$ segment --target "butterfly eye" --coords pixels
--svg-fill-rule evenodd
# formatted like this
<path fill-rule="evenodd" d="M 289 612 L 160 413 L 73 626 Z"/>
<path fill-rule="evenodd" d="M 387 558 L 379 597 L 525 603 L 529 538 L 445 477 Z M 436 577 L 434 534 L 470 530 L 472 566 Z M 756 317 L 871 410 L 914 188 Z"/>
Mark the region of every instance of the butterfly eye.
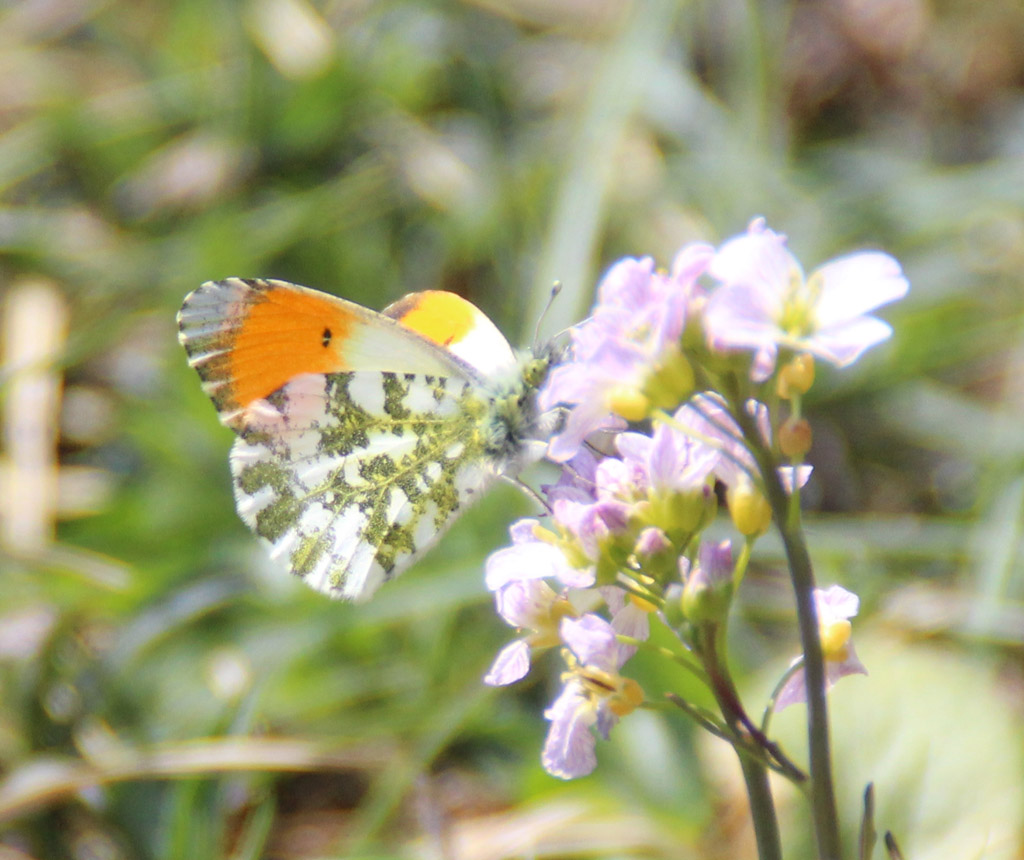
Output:
<path fill-rule="evenodd" d="M 523 374 L 523 378 L 531 388 L 535 388 L 539 386 L 547 375 L 551 365 L 551 361 L 546 358 L 539 358 L 528 363 L 524 369 Z"/>

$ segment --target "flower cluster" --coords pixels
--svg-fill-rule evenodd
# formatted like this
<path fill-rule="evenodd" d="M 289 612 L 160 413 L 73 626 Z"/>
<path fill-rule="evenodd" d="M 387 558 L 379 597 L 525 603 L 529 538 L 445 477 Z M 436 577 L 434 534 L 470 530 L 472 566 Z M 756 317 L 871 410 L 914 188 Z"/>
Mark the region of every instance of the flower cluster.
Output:
<path fill-rule="evenodd" d="M 539 397 L 539 408 L 563 412 L 561 431 L 549 443 L 548 458 L 563 466 L 558 482 L 543 489 L 550 510 L 545 518 L 520 520 L 511 527 L 512 544 L 490 555 L 485 575 L 500 616 L 520 634 L 499 653 L 484 681 L 502 686 L 524 678 L 537 654 L 557 648 L 565 664 L 561 691 L 544 714 L 551 724 L 541 760 L 549 774 L 568 779 L 594 769 L 596 739 L 639 706 L 652 704 L 635 680 L 621 674 L 626 663 L 645 642 L 652 622 L 667 626 L 679 646 L 672 658 L 706 682 L 722 708 L 721 730 L 747 746 L 760 737 L 731 690 L 718 643 L 753 544 L 772 524 L 771 494 L 798 493 L 811 474 L 803 460 L 811 444 L 810 427 L 800 413 L 801 397 L 813 383 L 815 358 L 843 368 L 892 332 L 869 312 L 904 295 L 908 287 L 897 262 L 885 253 L 863 252 L 834 260 L 806 277 L 781 236 L 757 220 L 744 233 L 718 247 L 693 243 L 680 251 L 668 272 L 658 271 L 650 258 L 620 260 L 603 277 L 591 316 L 572 330 L 567 359 L 553 370 Z M 857 597 L 836 586 L 814 592 L 829 685 L 845 674 L 865 671 L 852 649 L 849 618 L 857 612 Z M 794 665 L 776 696 L 776 708 L 807 699 L 803 668 Z M 738 538 L 733 541 L 710 540 L 704 532 L 715 519 L 723 497 Z M 767 742 L 762 747 L 769 765 L 788 766 Z"/>

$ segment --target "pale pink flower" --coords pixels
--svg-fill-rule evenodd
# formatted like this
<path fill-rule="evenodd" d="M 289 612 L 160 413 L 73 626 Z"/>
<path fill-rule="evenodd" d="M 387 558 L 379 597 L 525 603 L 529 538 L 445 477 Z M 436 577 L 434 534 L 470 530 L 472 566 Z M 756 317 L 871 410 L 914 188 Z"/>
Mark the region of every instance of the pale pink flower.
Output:
<path fill-rule="evenodd" d="M 570 779 L 589 774 L 596 765 L 594 728 L 605 740 L 616 721 L 642 704 L 643 693 L 636 681 L 620 676 L 619 669 L 634 650 L 618 642 L 615 628 L 607 621 L 591 613 L 577 619 L 567 618 L 561 622 L 561 636 L 567 647 L 566 652 L 569 669 L 563 676 L 566 685 L 555 701 L 544 713 L 551 724 L 542 754 L 542 764 L 549 774 L 565 779 Z"/>
<path fill-rule="evenodd" d="M 849 620 L 857 614 L 859 607 L 859 597 L 836 584 L 827 589 L 814 589 L 814 598 L 819 625 L 825 668 L 825 683 L 827 692 L 841 678 L 851 674 L 869 674 L 855 653 L 851 635 L 851 626 Z M 807 702 L 806 674 L 802 667 L 788 679 L 776 699 L 776 712 L 797 702 Z"/>
<path fill-rule="evenodd" d="M 709 296 L 702 318 L 710 347 L 719 350 L 749 349 L 754 351 L 752 378 L 761 382 L 773 373 L 779 347 L 809 353 L 841 368 L 854 362 L 864 351 L 890 337 L 892 330 L 888 323 L 869 315 L 870 311 L 905 296 L 909 287 L 898 262 L 888 254 L 872 251 L 854 253 L 830 261 L 805 278 L 801 265 L 786 247 L 784 236 L 766 228 L 761 218 L 751 223 L 747 233 L 727 241 L 717 252 L 707 271 L 721 284 Z"/>

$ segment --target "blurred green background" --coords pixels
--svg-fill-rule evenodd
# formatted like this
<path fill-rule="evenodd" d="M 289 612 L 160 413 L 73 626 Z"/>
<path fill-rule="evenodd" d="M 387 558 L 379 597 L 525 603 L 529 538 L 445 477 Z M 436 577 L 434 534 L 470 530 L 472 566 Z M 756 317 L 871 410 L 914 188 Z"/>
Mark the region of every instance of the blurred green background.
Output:
<path fill-rule="evenodd" d="M 553 331 L 585 314 L 599 272 L 618 256 L 653 254 L 663 266 L 687 240 L 721 241 L 763 214 L 809 268 L 855 247 L 882 247 L 901 259 L 913 286 L 909 299 L 884 311 L 895 337 L 843 374 L 822 370 L 808 407 L 816 434 L 808 529 L 820 583 L 840 582 L 863 597 L 856 642 L 871 675 L 844 680 L 832 697 L 843 825 L 852 854 L 862 789 L 876 781 L 878 828 L 894 830 L 908 858 L 1024 858 L 1021 521 L 1024 505 L 1024 9 L 1019 0 L 562 0 L 134 0 L 20 0 L 0 7 L 0 284 L 4 294 L 0 586 L 0 858 L 598 857 L 752 858 L 733 752 L 672 715 L 639 712 L 616 728 L 593 777 L 565 784 L 541 772 L 542 710 L 558 688 L 558 661 L 545 661 L 516 689 L 491 691 L 479 679 L 512 632 L 495 616 L 482 582 L 482 562 L 528 502 L 501 486 L 459 523 L 430 557 L 363 607 L 335 604 L 278 575 L 234 513 L 227 466 L 231 434 L 220 426 L 176 340 L 175 313 L 186 293 L 203 281 L 234 275 L 283 277 L 379 308 L 408 291 L 437 286 L 467 295 L 516 340 L 526 344 L 553 280 L 566 284 L 546 326 Z M 779 546 L 766 538 L 737 611 L 734 660 L 753 713 L 797 645 Z M 811 857 L 802 800 L 780 787 L 787 857 Z M 650 696 L 686 688 L 686 679 L 640 657 L 630 665 Z M 776 721 L 789 750 L 802 759 L 800 705 Z"/>

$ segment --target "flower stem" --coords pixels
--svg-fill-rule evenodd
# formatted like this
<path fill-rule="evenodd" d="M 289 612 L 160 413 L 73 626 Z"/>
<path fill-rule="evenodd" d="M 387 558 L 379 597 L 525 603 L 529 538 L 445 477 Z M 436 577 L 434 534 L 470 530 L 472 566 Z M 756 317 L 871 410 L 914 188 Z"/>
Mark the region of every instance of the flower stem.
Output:
<path fill-rule="evenodd" d="M 806 782 L 807 777 L 784 753 L 779 746 L 762 733 L 747 714 L 728 670 L 726 655 L 726 624 L 708 626 L 698 633 L 700 643 L 698 648 L 708 676 L 709 686 L 727 723 L 737 739 L 748 740 L 769 757 L 769 763 L 778 765 L 777 771 L 798 785 Z"/>
<path fill-rule="evenodd" d="M 841 860 L 842 855 L 836 802 L 832 774 L 828 718 L 825 691 L 825 671 L 813 594 L 815 584 L 813 570 L 801 527 L 798 508 L 795 515 L 778 474 L 774 457 L 764 444 L 753 419 L 734 398 L 734 416 L 743 430 L 747 443 L 761 470 L 765 491 L 783 542 L 795 595 L 806 679 L 811 803 L 819 860 Z"/>
<path fill-rule="evenodd" d="M 803 669 L 804 662 L 802 656 L 792 664 L 784 673 L 778 682 L 770 695 L 763 714 L 760 729 L 766 736 L 769 732 L 770 728 L 770 721 L 775 711 L 776 703 L 779 696 L 789 679 L 799 671 Z"/>
<path fill-rule="evenodd" d="M 709 683 L 707 676 L 703 669 L 689 657 L 675 652 L 665 647 L 656 645 L 650 642 L 620 633 L 615 638 L 623 644 L 667 658 L 686 670 L 705 685 Z"/>
<path fill-rule="evenodd" d="M 841 860 L 842 855 L 838 823 L 838 815 L 832 775 L 829 729 L 825 685 L 824 661 L 821 649 L 817 613 L 813 598 L 814 580 L 813 570 L 799 522 L 795 529 L 788 523 L 781 530 L 795 592 L 806 680 L 808 715 L 809 758 L 811 781 L 811 798 L 819 856 L 823 860 Z M 784 492 L 777 476 L 773 473 L 767 484 L 774 487 L 768 498 L 778 519 L 785 516 L 787 504 Z"/>
<path fill-rule="evenodd" d="M 757 847 L 759 860 L 782 860 L 780 836 L 767 770 L 763 765 L 743 755 L 738 756 L 746 785 Z"/>
<path fill-rule="evenodd" d="M 776 813 L 765 764 L 742 753 L 738 745 L 734 742 L 746 785 L 757 846 L 759 860 L 781 860 L 781 842 Z M 720 626 L 710 625 L 699 634 L 702 641 L 700 651 L 706 665 L 712 689 L 727 725 L 739 740 L 752 726 L 744 710 L 725 663 L 726 627 L 724 623 Z"/>

